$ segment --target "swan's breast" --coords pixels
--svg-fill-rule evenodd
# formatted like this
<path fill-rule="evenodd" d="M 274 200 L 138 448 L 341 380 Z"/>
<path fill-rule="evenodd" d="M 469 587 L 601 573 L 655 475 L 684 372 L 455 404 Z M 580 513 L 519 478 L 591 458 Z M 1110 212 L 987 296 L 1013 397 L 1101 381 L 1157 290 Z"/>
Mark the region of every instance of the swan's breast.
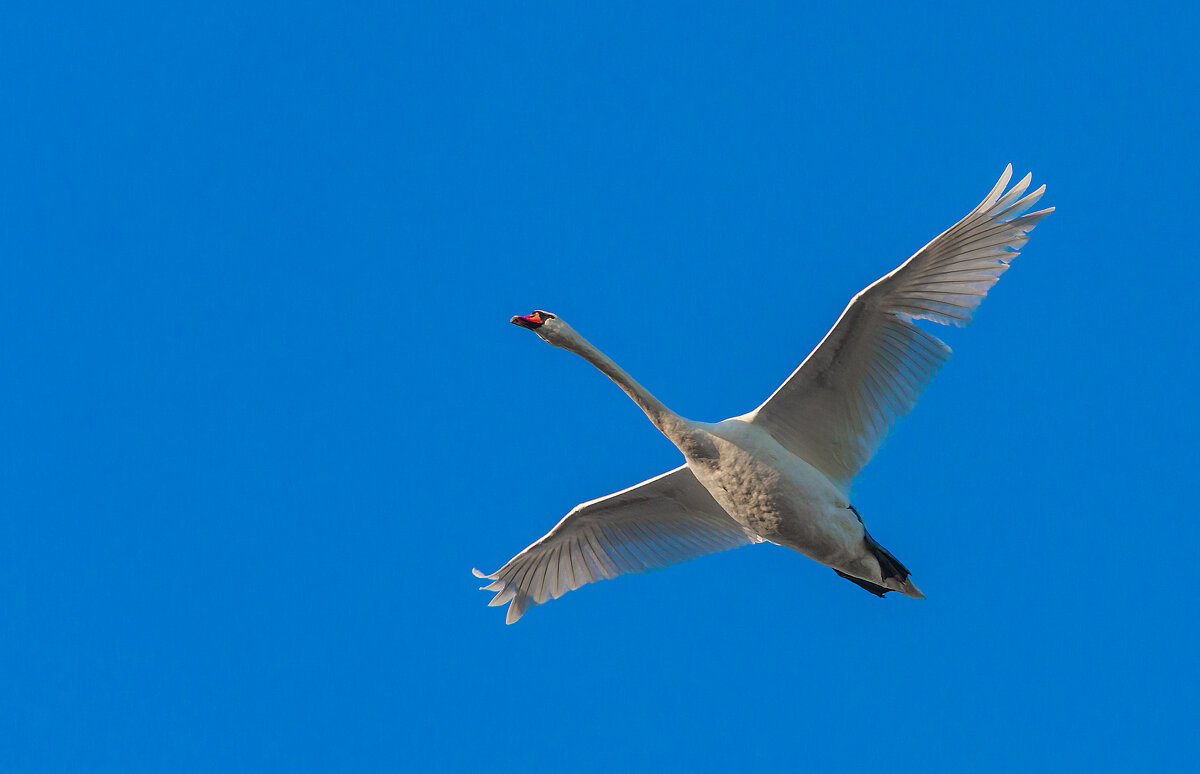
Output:
<path fill-rule="evenodd" d="M 688 464 L 697 478 L 731 517 L 767 540 L 788 545 L 811 556 L 827 554 L 855 536 L 846 534 L 845 515 L 849 500 L 826 476 L 784 448 L 762 429 L 737 419 L 704 427 L 709 437 L 703 455 L 688 455 Z"/>

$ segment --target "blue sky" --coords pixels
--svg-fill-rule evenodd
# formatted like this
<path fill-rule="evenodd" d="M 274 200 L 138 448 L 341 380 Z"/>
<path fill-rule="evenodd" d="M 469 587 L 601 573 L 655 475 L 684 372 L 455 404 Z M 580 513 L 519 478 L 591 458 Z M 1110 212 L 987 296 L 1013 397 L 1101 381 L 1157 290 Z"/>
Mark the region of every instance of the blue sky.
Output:
<path fill-rule="evenodd" d="M 3 12 L 0 343 L 0 767 L 7 771 L 845 771 L 1180 770 L 1196 720 L 1196 509 L 1190 497 L 1197 420 L 1195 319 L 1196 11 L 1176 4 L 847 5 L 751 4 L 226 4 L 12 4 Z M 910 567 L 929 600 L 876 599 L 795 553 L 763 545 L 581 589 L 506 627 L 468 571 L 495 569 L 575 505 L 676 466 L 680 456 L 615 387 L 586 364 L 506 322 L 536 307 L 556 311 L 682 415 L 716 421 L 759 404 L 820 339 L 850 297 L 976 205 L 1009 161 L 1047 185 L 1055 207 L 968 329 L 944 334 L 957 353 L 855 485 L 854 501 L 878 538 Z"/>

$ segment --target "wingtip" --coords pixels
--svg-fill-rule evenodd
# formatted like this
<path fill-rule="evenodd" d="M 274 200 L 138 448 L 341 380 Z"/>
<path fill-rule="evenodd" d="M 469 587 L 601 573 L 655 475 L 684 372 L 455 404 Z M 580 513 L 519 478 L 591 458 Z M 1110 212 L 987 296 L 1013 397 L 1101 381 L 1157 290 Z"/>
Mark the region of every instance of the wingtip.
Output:
<path fill-rule="evenodd" d="M 1005 170 L 990 192 L 973 212 L 978 212 L 991 206 L 1001 197 L 1011 178 L 1012 174 L 1012 166 L 1011 163 L 1006 166 Z"/>
<path fill-rule="evenodd" d="M 480 578 L 488 578 L 488 576 L 476 568 L 472 568 L 472 572 L 475 577 Z"/>

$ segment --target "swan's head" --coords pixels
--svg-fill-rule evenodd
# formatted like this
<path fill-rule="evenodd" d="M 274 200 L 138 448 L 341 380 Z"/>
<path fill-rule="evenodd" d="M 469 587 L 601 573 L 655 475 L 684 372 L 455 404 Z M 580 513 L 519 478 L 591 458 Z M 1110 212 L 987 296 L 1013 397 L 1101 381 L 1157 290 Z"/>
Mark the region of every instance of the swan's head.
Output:
<path fill-rule="evenodd" d="M 518 315 L 511 318 L 513 324 L 532 330 L 548 343 L 561 347 L 569 346 L 579 338 L 573 329 L 554 314 L 541 310 L 537 310 L 528 315 L 522 316 Z"/>

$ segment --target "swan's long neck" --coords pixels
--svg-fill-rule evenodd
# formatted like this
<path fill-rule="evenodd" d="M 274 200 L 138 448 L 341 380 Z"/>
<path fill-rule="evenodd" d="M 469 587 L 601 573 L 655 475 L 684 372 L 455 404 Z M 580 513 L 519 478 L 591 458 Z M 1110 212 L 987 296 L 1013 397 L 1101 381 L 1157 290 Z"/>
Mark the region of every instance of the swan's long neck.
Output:
<path fill-rule="evenodd" d="M 584 358 L 616 383 L 643 411 L 654 425 L 678 446 L 684 439 L 684 434 L 690 424 L 687 420 L 674 413 L 612 360 L 585 339 L 575 334 L 574 340 L 566 348 Z"/>

